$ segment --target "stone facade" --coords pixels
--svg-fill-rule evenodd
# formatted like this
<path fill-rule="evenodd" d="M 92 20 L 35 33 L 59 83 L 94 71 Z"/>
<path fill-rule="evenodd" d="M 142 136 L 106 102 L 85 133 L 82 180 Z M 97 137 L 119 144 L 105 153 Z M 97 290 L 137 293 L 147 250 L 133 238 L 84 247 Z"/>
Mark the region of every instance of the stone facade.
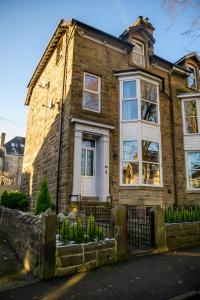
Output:
<path fill-rule="evenodd" d="M 58 210 L 64 210 L 68 206 L 73 189 L 74 157 L 76 149 L 74 148 L 77 122 L 84 124 L 88 135 L 87 123 L 93 128 L 105 127 L 108 132 L 109 146 L 109 183 L 109 195 L 121 204 L 170 206 L 175 203 L 182 204 L 199 204 L 199 192 L 187 193 L 186 182 L 185 157 L 183 142 L 183 125 L 181 105 L 181 99 L 176 97 L 179 92 L 194 93 L 187 86 L 188 70 L 181 64 L 173 64 L 153 54 L 153 29 L 145 25 L 146 21 L 141 20 L 119 39 L 74 20 L 70 23 L 64 22 L 60 23 L 49 44 L 28 86 L 28 93 L 26 102 L 29 106 L 29 112 L 26 139 L 25 154 L 23 165 L 23 189 L 30 195 L 34 206 L 36 194 L 42 177 L 47 177 L 50 191 L 54 202 L 58 204 Z M 120 184 L 120 106 L 119 81 L 114 71 L 140 72 L 145 76 L 153 76 L 160 80 L 160 122 L 163 182 L 162 186 L 124 186 Z M 88 110 L 82 108 L 84 72 L 101 77 L 101 113 Z M 132 60 L 131 41 L 133 37 L 144 43 L 146 62 L 145 66 L 139 68 Z M 62 41 L 62 56 L 57 64 L 58 46 Z M 199 63 L 190 58 L 195 65 L 199 69 Z"/>
<path fill-rule="evenodd" d="M 56 265 L 55 276 L 61 276 L 74 273 L 87 271 L 98 267 L 103 265 L 112 263 L 116 261 L 116 240 L 107 240 L 105 241 L 93 242 L 86 244 L 78 244 L 62 246 L 58 246 L 56 250 Z"/>

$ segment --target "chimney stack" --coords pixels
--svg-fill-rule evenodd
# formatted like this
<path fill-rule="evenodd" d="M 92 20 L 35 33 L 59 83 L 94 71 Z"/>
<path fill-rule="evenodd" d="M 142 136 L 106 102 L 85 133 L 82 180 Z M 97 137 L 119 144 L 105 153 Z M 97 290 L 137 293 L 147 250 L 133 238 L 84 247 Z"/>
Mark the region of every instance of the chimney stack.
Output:
<path fill-rule="evenodd" d="M 2 133 L 4 132 L 0 133 L 0 147 L 3 147 L 5 143 L 5 139 L 6 133 Z"/>

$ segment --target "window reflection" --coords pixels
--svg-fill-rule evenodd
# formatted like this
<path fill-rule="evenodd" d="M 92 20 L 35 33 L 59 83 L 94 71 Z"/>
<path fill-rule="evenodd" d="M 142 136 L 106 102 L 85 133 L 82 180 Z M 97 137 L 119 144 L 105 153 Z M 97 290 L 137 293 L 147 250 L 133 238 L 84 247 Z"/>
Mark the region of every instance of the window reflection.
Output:
<path fill-rule="evenodd" d="M 85 74 L 85 89 L 89 89 L 87 90 L 98 92 L 98 77 L 93 76 L 88 74 Z"/>
<path fill-rule="evenodd" d="M 123 159 L 124 161 L 137 160 L 138 156 L 138 146 L 137 141 L 124 141 L 123 144 Z"/>
<path fill-rule="evenodd" d="M 122 169 L 123 177 L 123 184 L 138 184 L 139 182 L 139 170 L 138 163 L 136 162 L 131 162 L 127 163 L 123 163 Z"/>
<path fill-rule="evenodd" d="M 195 151 L 193 152 L 188 152 L 187 155 L 188 170 L 189 186 L 191 188 L 200 188 L 200 152 Z"/>
<path fill-rule="evenodd" d="M 157 105 L 150 102 L 144 101 L 142 99 L 141 104 L 141 117 L 144 121 L 145 120 L 156 123 L 158 122 Z"/>
<path fill-rule="evenodd" d="M 142 80 L 141 81 L 141 98 L 145 100 L 152 101 L 150 102 L 155 102 L 156 104 L 157 100 L 157 86 L 150 83 L 146 81 Z"/>
<path fill-rule="evenodd" d="M 160 144 L 147 141 L 142 141 L 142 157 L 143 161 L 155 162 L 159 162 L 159 145 Z"/>
<path fill-rule="evenodd" d="M 184 102 L 185 114 L 187 117 L 190 116 L 197 116 L 196 100 L 192 100 L 194 101 L 186 101 Z"/>
<path fill-rule="evenodd" d="M 147 163 L 143 163 L 142 165 L 143 177 L 143 184 L 148 184 L 159 185 L 160 183 L 160 168 L 158 164 Z"/>

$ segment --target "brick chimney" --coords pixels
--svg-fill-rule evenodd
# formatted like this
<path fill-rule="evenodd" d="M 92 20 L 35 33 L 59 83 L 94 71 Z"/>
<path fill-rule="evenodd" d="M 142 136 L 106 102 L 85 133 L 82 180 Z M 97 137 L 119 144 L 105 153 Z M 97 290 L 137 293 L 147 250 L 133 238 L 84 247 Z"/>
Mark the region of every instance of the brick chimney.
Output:
<path fill-rule="evenodd" d="M 5 139 L 6 133 L 2 133 L 4 132 L 0 133 L 0 147 L 3 147 L 5 143 Z"/>

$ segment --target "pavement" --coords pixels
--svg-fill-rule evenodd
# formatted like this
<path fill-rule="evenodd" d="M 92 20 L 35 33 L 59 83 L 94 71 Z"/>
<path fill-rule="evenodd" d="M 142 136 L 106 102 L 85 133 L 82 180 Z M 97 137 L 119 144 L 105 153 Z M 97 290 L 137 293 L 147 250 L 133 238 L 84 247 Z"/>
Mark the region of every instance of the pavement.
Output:
<path fill-rule="evenodd" d="M 26 271 L 23 267 L 21 262 L 10 245 L 9 244 L 5 236 L 0 232 L 0 291 L 1 291 L 21 286 L 35 282 L 36 282 L 36 278 L 33 278 L 32 274 Z M 0 298 L 1 300 L 1 295 Z"/>
<path fill-rule="evenodd" d="M 200 247 L 174 252 L 170 252 L 138 257 L 133 257 L 127 261 L 120 262 L 110 265 L 105 266 L 87 273 L 81 273 L 74 275 L 38 283 L 0 292 L 0 300 L 15 299 L 30 300 L 34 299 L 53 300 L 88 300 L 92 299 L 99 300 L 120 299 L 124 300 L 129 299 L 140 300 L 170 300 L 179 300 L 183 299 L 194 300 L 200 299 L 200 267 Z"/>

